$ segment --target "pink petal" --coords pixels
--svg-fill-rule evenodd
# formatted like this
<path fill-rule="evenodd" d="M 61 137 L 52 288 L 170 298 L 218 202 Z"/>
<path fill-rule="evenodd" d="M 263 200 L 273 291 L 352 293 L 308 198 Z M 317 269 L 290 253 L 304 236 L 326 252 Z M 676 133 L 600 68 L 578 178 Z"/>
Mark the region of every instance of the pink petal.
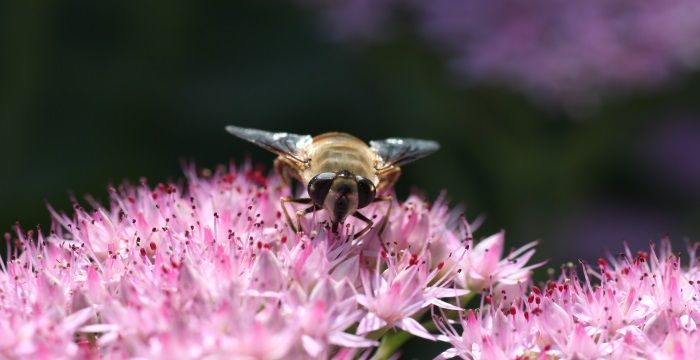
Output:
<path fill-rule="evenodd" d="M 329 342 L 335 345 L 346 347 L 357 348 L 376 346 L 380 344 L 376 341 L 359 336 L 346 333 L 342 332 L 333 332 L 329 337 Z"/>
<path fill-rule="evenodd" d="M 337 297 L 336 292 L 331 281 L 327 278 L 323 278 L 316 284 L 311 292 L 310 297 L 311 300 L 321 300 L 327 303 L 333 303 L 337 301 Z"/>
<path fill-rule="evenodd" d="M 598 348 L 595 342 L 587 334 L 583 325 L 579 324 L 575 326 L 575 329 L 569 344 L 568 354 L 573 357 L 591 358 L 595 358 L 599 354 Z"/>
<path fill-rule="evenodd" d="M 93 308 L 89 307 L 91 308 L 86 308 L 75 312 L 65 318 L 62 323 L 62 327 L 68 331 L 73 331 L 85 322 L 94 316 L 95 312 Z"/>
<path fill-rule="evenodd" d="M 80 328 L 79 330 L 80 332 L 89 333 L 105 333 L 113 331 L 117 331 L 119 328 L 119 326 L 114 324 L 90 324 L 92 325 L 87 325 Z"/>
<path fill-rule="evenodd" d="M 433 359 L 436 360 L 445 360 L 453 358 L 459 355 L 459 353 L 455 348 L 451 348 L 447 350 L 446 350 Z"/>
<path fill-rule="evenodd" d="M 383 320 L 378 317 L 374 314 L 370 312 L 361 320 L 358 326 L 356 333 L 361 335 L 366 334 L 384 327 L 387 323 Z"/>
<path fill-rule="evenodd" d="M 495 360 L 508 360 L 508 358 L 503 351 L 503 350 L 496 346 L 488 336 L 483 339 L 483 347 L 481 357 L 482 359 Z"/>
<path fill-rule="evenodd" d="M 358 256 L 354 256 L 345 260 L 336 266 L 331 272 L 331 277 L 337 281 L 340 281 L 344 279 L 357 279 L 360 270 L 359 264 L 359 260 Z"/>
<path fill-rule="evenodd" d="M 468 294 L 471 292 L 467 289 L 445 288 L 433 287 L 435 288 L 430 288 L 429 292 L 430 296 L 437 298 L 456 297 L 463 296 Z"/>
<path fill-rule="evenodd" d="M 429 333 L 419 322 L 412 318 L 408 317 L 403 319 L 396 323 L 396 326 L 409 333 L 429 340 L 436 340 L 435 336 Z"/>
<path fill-rule="evenodd" d="M 438 299 L 432 299 L 428 301 L 430 302 L 428 303 L 438 307 L 450 310 L 458 311 L 462 310 L 462 308 Z"/>
<path fill-rule="evenodd" d="M 268 290 L 272 291 L 279 290 L 283 284 L 283 275 L 278 261 L 274 255 L 269 251 L 266 250 L 261 252 L 252 270 L 253 285 L 259 290 Z"/>
<path fill-rule="evenodd" d="M 307 335 L 303 335 L 301 339 L 302 345 L 307 353 L 312 357 L 317 357 L 323 352 L 324 348 L 323 344 L 320 342 Z"/>

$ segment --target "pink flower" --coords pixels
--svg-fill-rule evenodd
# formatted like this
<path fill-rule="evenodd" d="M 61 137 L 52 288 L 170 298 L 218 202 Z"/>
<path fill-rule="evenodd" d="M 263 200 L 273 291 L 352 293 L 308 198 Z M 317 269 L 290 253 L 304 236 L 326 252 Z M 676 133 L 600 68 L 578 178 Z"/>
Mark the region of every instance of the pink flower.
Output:
<path fill-rule="evenodd" d="M 496 287 L 496 294 L 510 293 L 519 287 L 524 287 L 529 281 L 531 270 L 544 264 L 544 262 L 526 266 L 528 262 L 534 254 L 536 242 L 529 243 L 518 249 L 511 252 L 506 258 L 502 258 L 504 245 L 504 231 L 500 232 L 480 241 L 474 247 L 470 230 L 467 232 L 468 242 L 459 252 L 456 258 L 463 271 L 459 281 L 462 286 L 476 292 Z"/>
<path fill-rule="evenodd" d="M 700 312 L 697 277 L 698 265 L 695 259 L 696 246 L 690 249 L 690 265 L 684 269 L 678 257 L 672 253 L 668 240 L 664 241 L 658 256 L 653 245 L 650 253 L 639 252 L 634 256 L 628 248 L 620 257 L 599 261 L 595 272 L 587 265 L 583 266 L 584 279 L 580 280 L 573 267 L 565 271 L 558 280 L 547 282 L 542 289 L 531 285 L 529 292 L 524 290 L 511 302 L 484 306 L 478 315 L 471 310 L 459 320 L 461 333 L 443 311 L 436 316 L 443 339 L 454 346 L 441 355 L 443 359 L 458 356 L 466 359 L 499 358 L 539 358 L 543 357 L 637 359 L 642 358 L 689 359 L 695 346 L 690 342 L 699 340 L 696 330 Z M 590 276 L 598 277 L 600 284 L 592 283 Z"/>
<path fill-rule="evenodd" d="M 389 266 L 383 273 L 380 269 L 383 261 L 378 259 L 375 272 L 363 268 L 361 275 L 364 293 L 358 295 L 357 299 L 358 303 L 367 308 L 368 312 L 358 326 L 358 334 L 366 334 L 387 327 L 397 327 L 411 334 L 432 340 L 434 337 L 417 321 L 412 317 L 432 305 L 455 310 L 460 309 L 439 299 L 444 298 L 466 295 L 469 291 L 445 287 L 446 279 L 438 277 L 443 264 L 430 271 L 429 266 L 429 261 L 416 255 L 406 254 L 399 259 L 393 259 L 389 258 L 384 260 Z"/>
<path fill-rule="evenodd" d="M 327 278 L 317 283 L 306 300 L 305 295 L 300 289 L 290 292 L 291 296 L 297 295 L 301 298 L 294 300 L 302 302 L 296 308 L 299 323 L 303 334 L 301 338 L 302 345 L 307 354 L 312 357 L 322 357 L 326 358 L 330 355 L 328 351 L 332 345 L 349 348 L 363 348 L 376 346 L 379 342 L 345 332 L 345 330 L 356 324 L 365 313 L 358 305 L 356 299 L 355 288 L 345 280 L 337 283 Z"/>
<path fill-rule="evenodd" d="M 501 258 L 504 247 L 503 231 L 473 244 L 471 224 L 448 209 L 442 198 L 431 205 L 415 196 L 395 206 L 386 232 L 380 237 L 375 228 L 359 240 L 351 235 L 362 225 L 350 221 L 337 236 L 325 228 L 323 214 L 307 219 L 306 234 L 298 235 L 289 228 L 279 212 L 279 197 L 290 195 L 275 177 L 267 178 L 246 166 L 225 168 L 199 176 L 189 168 L 185 185 L 127 185 L 111 190 L 111 201 L 107 208 L 95 203 L 90 211 L 76 205 L 72 216 L 53 212 L 55 222 L 48 235 L 33 231 L 5 236 L 14 245 L 8 261 L 0 263 L 0 358 L 199 358 L 272 359 L 368 357 L 390 332 L 399 329 L 415 336 L 448 342 L 453 346 L 439 358 L 494 359 L 585 358 L 636 359 L 640 358 L 693 359 L 698 349 L 700 269 L 696 257 L 697 245 L 689 249 L 690 263 L 684 267 L 667 242 L 647 252 L 626 251 L 592 266 L 584 264 L 580 273 L 571 265 L 560 276 L 537 287 L 530 284 L 530 271 L 541 264 L 528 265 L 535 243 L 530 243 Z M 463 310 L 460 299 L 484 291 L 480 308 Z M 430 310 L 440 334 L 431 334 L 420 320 Z M 383 216 L 385 209 L 379 206 L 368 209 L 368 216 Z"/>
<path fill-rule="evenodd" d="M 320 212 L 305 219 L 307 232 L 300 236 L 289 228 L 280 213 L 279 197 L 291 195 L 276 177 L 266 177 L 249 166 L 232 167 L 197 173 L 193 168 L 186 169 L 187 182 L 149 186 L 146 181 L 110 189 L 110 203 L 104 206 L 91 200 L 89 210 L 75 203 L 73 215 L 52 211 L 54 223 L 48 236 L 38 232 L 7 234 L 7 241 L 16 243 L 11 260 L 0 263 L 0 358 L 96 358 L 117 359 L 131 357 L 162 359 L 213 358 L 257 359 L 336 358 L 341 360 L 371 355 L 383 331 L 395 328 L 430 339 L 437 337 L 426 330 L 420 319 L 432 306 L 457 310 L 451 299 L 469 293 L 453 282 L 462 266 L 456 257 L 463 246 L 455 212 L 449 210 L 442 199 L 431 205 L 416 197 L 395 205 L 387 230 L 380 238 L 375 229 L 356 241 L 351 235 L 363 225 L 349 220 L 338 237 L 324 227 L 325 214 Z M 366 216 L 381 218 L 387 210 L 381 205 L 369 207 Z M 507 265 L 497 265 L 499 274 L 507 274 Z"/>

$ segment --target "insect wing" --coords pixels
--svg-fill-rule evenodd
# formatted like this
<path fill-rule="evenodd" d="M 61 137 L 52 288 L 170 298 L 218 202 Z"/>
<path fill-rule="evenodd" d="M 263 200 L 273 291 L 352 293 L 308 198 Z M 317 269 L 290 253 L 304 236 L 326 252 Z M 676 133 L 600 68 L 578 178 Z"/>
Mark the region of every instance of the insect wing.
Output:
<path fill-rule="evenodd" d="M 436 141 L 418 139 L 404 138 L 391 138 L 383 140 L 377 140 L 369 142 L 371 149 L 377 154 L 378 158 L 377 169 L 380 169 L 393 166 L 401 166 L 431 154 L 439 149 L 439 145 Z"/>
<path fill-rule="evenodd" d="M 230 133 L 240 138 L 250 142 L 276 154 L 288 157 L 292 159 L 303 163 L 308 161 L 308 148 L 312 141 L 311 135 L 303 135 L 281 132 L 276 133 L 255 129 L 245 128 L 234 126 L 227 126 L 226 130 Z"/>

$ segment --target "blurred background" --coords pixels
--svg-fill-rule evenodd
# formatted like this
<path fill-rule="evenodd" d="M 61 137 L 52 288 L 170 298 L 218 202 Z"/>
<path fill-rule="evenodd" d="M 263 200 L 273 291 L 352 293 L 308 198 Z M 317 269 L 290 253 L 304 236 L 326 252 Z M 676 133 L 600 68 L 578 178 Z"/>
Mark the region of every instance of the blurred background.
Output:
<path fill-rule="evenodd" d="M 549 258 L 553 266 L 578 258 L 595 259 L 606 250 L 619 251 L 624 240 L 637 249 L 668 234 L 676 243 L 700 238 L 700 72 L 696 71 L 700 38 L 700 13 L 694 0 L 656 1 L 630 8 L 596 0 L 571 8 L 552 0 L 537 0 L 528 8 L 463 1 L 344 0 L 336 2 L 276 0 L 211 2 L 135 1 L 24 1 L 0 2 L 0 227 L 8 232 L 17 220 L 26 228 L 49 223 L 46 202 L 67 211 L 71 192 L 81 200 L 87 193 L 106 200 L 106 185 L 144 176 L 152 183 L 181 177 L 181 158 L 208 167 L 247 157 L 270 166 L 273 156 L 223 132 L 226 124 L 311 134 L 334 130 L 352 133 L 366 140 L 396 136 L 436 139 L 443 149 L 429 158 L 406 167 L 398 188 L 400 198 L 415 190 L 433 198 L 446 189 L 453 204 L 465 204 L 470 218 L 486 214 L 480 237 L 505 228 L 511 246 L 539 239 L 538 258 Z"/>

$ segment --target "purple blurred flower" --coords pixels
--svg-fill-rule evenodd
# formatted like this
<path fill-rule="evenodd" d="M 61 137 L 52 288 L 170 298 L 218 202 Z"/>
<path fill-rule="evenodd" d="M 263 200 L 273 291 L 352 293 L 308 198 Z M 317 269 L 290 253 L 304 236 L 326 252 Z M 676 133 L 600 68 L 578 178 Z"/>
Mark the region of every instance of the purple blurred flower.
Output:
<path fill-rule="evenodd" d="M 700 268 L 696 256 L 697 245 L 689 250 L 690 264 L 682 268 L 680 258 L 671 251 L 670 242 L 664 240 L 658 254 L 652 245 L 651 252 L 632 253 L 628 248 L 624 253 L 606 260 L 599 259 L 596 272 L 589 266 L 583 266 L 583 279 L 579 278 L 573 266 L 566 270 L 558 279 L 547 282 L 542 289 L 532 286 L 529 291 L 523 290 L 514 302 L 485 304 L 478 313 L 470 310 L 456 322 L 448 319 L 444 312 L 435 317 L 443 334 L 440 339 L 449 342 L 453 347 L 442 354 L 440 358 L 459 356 L 466 359 L 512 359 L 579 358 L 634 359 L 650 358 L 659 359 L 694 359 L 700 340 L 697 324 L 700 319 L 699 288 L 698 277 Z M 599 279 L 594 283 L 591 276 Z"/>
<path fill-rule="evenodd" d="M 682 71 L 697 67 L 700 56 L 700 4 L 695 0 L 650 0 L 646 1 L 594 0 L 573 2 L 563 0 L 501 1 L 453 0 L 418 1 L 414 0 L 345 0 L 337 2 L 310 2 L 322 9 L 323 19 L 332 33 L 343 38 L 376 38 L 385 35 L 393 14 L 400 9 L 412 13 L 421 33 L 438 48 L 446 52 L 456 73 L 480 81 L 507 84 L 524 91 L 534 98 L 569 105 L 584 105 L 598 101 L 600 97 L 614 91 L 626 91 L 663 84 Z"/>
<path fill-rule="evenodd" d="M 349 222 L 338 237 L 325 229 L 322 214 L 306 219 L 309 232 L 301 237 L 289 229 L 279 211 L 279 197 L 291 195 L 275 176 L 268 178 L 248 167 L 230 168 L 199 176 L 189 168 L 185 184 L 127 185 L 111 189 L 108 207 L 92 202 L 90 211 L 75 204 L 73 216 L 52 211 L 54 224 L 49 235 L 17 231 L 16 236 L 6 235 L 7 241 L 17 243 L 10 260 L 0 263 L 0 358 L 200 358 L 270 359 L 325 358 L 348 359 L 369 354 L 385 334 L 398 329 L 430 339 L 435 339 L 418 320 L 433 306 L 451 310 L 459 309 L 447 301 L 471 292 L 452 281 L 460 273 L 482 273 L 466 248 L 454 214 L 441 199 L 431 205 L 414 196 L 395 207 L 381 246 L 376 229 L 357 241 L 350 235 L 363 224 Z M 531 250 L 514 262 L 501 260 L 499 251 L 485 259 L 495 274 L 518 273 L 520 281 L 526 281 L 530 271 L 524 267 Z M 369 208 L 368 217 L 383 215 L 384 208 Z"/>
<path fill-rule="evenodd" d="M 429 2 L 416 2 L 422 10 L 424 33 L 428 38 L 454 54 L 452 64 L 456 71 L 477 79 L 513 84 L 534 96 L 580 103 L 593 100 L 611 90 L 623 90 L 658 84 L 667 80 L 679 70 L 696 66 L 700 55 L 700 3 L 694 0 L 654 0 L 639 2 L 599 0 L 575 2 L 556 0 L 514 1 L 437 0 Z"/>

